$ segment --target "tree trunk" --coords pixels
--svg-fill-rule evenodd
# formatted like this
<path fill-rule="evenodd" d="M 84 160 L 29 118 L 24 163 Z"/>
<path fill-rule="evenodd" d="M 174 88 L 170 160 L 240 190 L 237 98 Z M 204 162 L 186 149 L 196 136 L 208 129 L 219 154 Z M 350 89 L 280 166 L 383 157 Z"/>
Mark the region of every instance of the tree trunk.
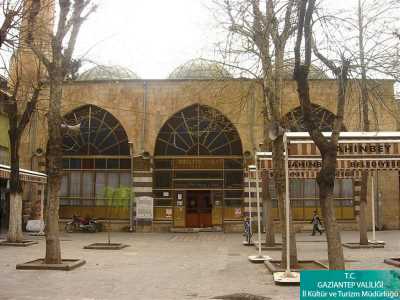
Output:
<path fill-rule="evenodd" d="M 286 255 L 287 250 L 286 245 L 286 235 L 285 192 L 285 176 L 284 159 L 283 155 L 284 151 L 283 141 L 282 137 L 278 137 L 273 143 L 273 173 L 275 185 L 275 188 L 278 204 L 282 238 L 283 247 L 282 248 L 282 267 L 285 268 L 287 264 Z M 297 267 L 298 262 L 297 257 L 297 252 L 295 232 L 292 220 L 292 214 L 290 209 L 289 221 L 290 227 L 290 257 L 291 267 Z"/>
<path fill-rule="evenodd" d="M 20 137 L 18 133 L 17 124 L 18 124 L 17 113 L 17 104 L 14 102 L 9 104 L 9 122 L 10 130 L 9 128 L 10 148 L 10 170 L 11 168 L 10 177 L 10 203 L 8 236 L 7 239 L 10 242 L 23 242 L 22 223 L 22 188 L 19 176 L 19 152 L 18 154 Z"/>
<path fill-rule="evenodd" d="M 336 219 L 334 203 L 334 193 L 333 195 L 335 181 L 336 163 L 336 147 L 332 147 L 335 149 L 330 153 L 321 154 L 323 159 L 321 170 L 317 177 L 317 181 L 319 185 L 320 195 L 320 202 L 322 214 L 326 232 L 328 248 L 328 257 L 330 270 L 343 270 L 345 269 L 343 252 L 339 228 Z"/>
<path fill-rule="evenodd" d="M 20 193 L 10 193 L 10 205 L 9 226 L 7 240 L 9 242 L 17 243 L 18 242 L 22 242 L 23 240 L 22 225 L 22 194 Z"/>
<path fill-rule="evenodd" d="M 266 246 L 271 247 L 275 245 L 275 241 L 274 222 L 272 212 L 272 201 L 269 189 L 269 181 L 268 174 L 269 173 L 264 170 L 261 174 L 262 180 L 262 192 L 263 200 L 262 198 L 263 204 L 263 214 L 265 222 L 266 238 L 265 243 L 266 241 Z"/>
<path fill-rule="evenodd" d="M 359 51 L 361 67 L 361 106 L 363 125 L 363 131 L 369 131 L 370 129 L 369 115 L 368 98 L 369 96 L 367 82 L 367 71 L 365 61 L 364 36 L 364 22 L 362 4 L 360 0 L 358 2 L 358 22 L 359 44 Z M 358 218 L 359 223 L 360 239 L 360 245 L 368 245 L 368 235 L 367 212 L 367 200 L 368 178 L 368 171 L 363 171 L 362 174 L 361 184 L 360 199 L 360 210 Z"/>
<path fill-rule="evenodd" d="M 46 205 L 47 214 L 46 219 L 46 248 L 45 263 L 50 264 L 61 264 L 61 252 L 59 236 L 59 192 L 61 184 L 62 160 L 62 145 L 61 122 L 61 115 L 62 83 L 63 76 L 59 74 L 51 74 L 50 91 L 50 99 L 48 119 L 48 125 L 49 137 L 46 154 L 48 178 L 48 188 L 47 193 L 48 197 Z"/>
<path fill-rule="evenodd" d="M 368 171 L 363 171 L 362 174 L 361 182 L 360 199 L 360 209 L 358 219 L 359 223 L 360 241 L 359 241 L 361 245 L 368 245 L 368 232 L 367 211 L 367 199 L 368 175 Z"/>

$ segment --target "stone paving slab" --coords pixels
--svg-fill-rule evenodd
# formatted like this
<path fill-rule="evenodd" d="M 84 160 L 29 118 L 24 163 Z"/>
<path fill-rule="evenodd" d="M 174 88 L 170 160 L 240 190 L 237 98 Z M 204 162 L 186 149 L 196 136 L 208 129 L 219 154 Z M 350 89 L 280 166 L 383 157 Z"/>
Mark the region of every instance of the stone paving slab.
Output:
<path fill-rule="evenodd" d="M 112 243 L 124 243 L 132 245 L 117 252 L 101 251 L 89 251 L 82 249 L 86 244 L 106 242 L 106 233 L 86 234 L 61 234 L 62 257 L 78 257 L 85 260 L 86 264 L 80 268 L 69 272 L 45 271 L 22 271 L 14 269 L 17 264 L 43 257 L 45 246 L 43 237 L 34 237 L 40 244 L 25 248 L 0 247 L 0 299 L 44 300 L 51 299 L 102 300 L 115 299 L 130 300 L 209 299 L 215 296 L 239 293 L 248 293 L 268 297 L 278 300 L 293 300 L 299 298 L 299 287 L 282 287 L 274 285 L 272 276 L 263 264 L 259 265 L 248 263 L 247 256 L 256 254 L 254 247 L 243 247 L 242 242 L 243 238 L 241 234 L 206 233 L 187 234 L 165 233 L 113 233 L 111 239 Z M 346 263 L 349 269 L 389 269 L 394 267 L 383 263 L 384 258 L 397 257 L 400 252 L 400 231 L 387 231 L 377 233 L 380 237 L 388 242 L 385 248 L 372 250 L 354 249 L 344 249 L 346 260 L 358 260 Z M 306 234 L 298 234 L 297 239 L 310 241 L 298 244 L 299 259 L 327 260 L 327 245 Z M 342 232 L 342 242 L 357 240 L 357 232 Z M 280 251 L 262 251 L 274 259 L 280 259 Z"/>

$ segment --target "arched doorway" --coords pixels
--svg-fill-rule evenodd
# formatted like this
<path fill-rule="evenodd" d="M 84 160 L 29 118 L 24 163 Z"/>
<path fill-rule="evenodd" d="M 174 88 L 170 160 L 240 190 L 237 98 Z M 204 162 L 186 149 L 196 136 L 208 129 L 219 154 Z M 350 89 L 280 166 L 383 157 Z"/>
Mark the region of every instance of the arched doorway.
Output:
<path fill-rule="evenodd" d="M 318 210 L 320 206 L 319 201 L 319 190 L 315 179 L 290 179 L 290 190 L 292 210 L 294 219 L 299 221 L 310 220 L 314 210 Z M 353 179 L 336 179 L 334 192 L 335 196 L 335 202 L 336 218 L 339 220 L 352 220 L 355 216 L 354 210 Z M 313 104 L 313 116 L 321 131 L 330 133 L 333 129 L 333 125 L 336 117 L 335 114 L 319 105 Z M 282 123 L 290 132 L 307 132 L 301 111 L 301 107 L 297 107 L 285 115 L 282 119 Z M 347 131 L 344 125 L 340 131 Z M 278 215 L 276 207 L 275 214 Z"/>
<path fill-rule="evenodd" d="M 99 218 L 108 218 L 125 219 L 129 218 L 129 212 L 127 195 L 126 191 L 131 189 L 131 164 L 129 147 L 127 135 L 120 123 L 114 116 L 102 108 L 92 105 L 85 105 L 70 112 L 64 116 L 64 120 L 70 125 L 80 123 L 81 127 L 79 135 L 66 135 L 63 139 L 63 164 L 64 172 L 60 194 L 60 217 L 69 218 L 74 214 Z M 119 197 L 115 199 L 114 195 L 125 195 Z M 113 196 L 110 200 L 111 191 Z"/>
<path fill-rule="evenodd" d="M 233 124 L 221 113 L 215 109 L 205 105 L 195 104 L 176 113 L 162 126 L 157 137 L 154 156 L 153 191 L 154 196 L 155 216 L 163 220 L 172 219 L 174 227 L 204 227 L 221 226 L 228 221 L 240 221 L 242 216 L 243 172 L 242 145 L 238 132 Z"/>

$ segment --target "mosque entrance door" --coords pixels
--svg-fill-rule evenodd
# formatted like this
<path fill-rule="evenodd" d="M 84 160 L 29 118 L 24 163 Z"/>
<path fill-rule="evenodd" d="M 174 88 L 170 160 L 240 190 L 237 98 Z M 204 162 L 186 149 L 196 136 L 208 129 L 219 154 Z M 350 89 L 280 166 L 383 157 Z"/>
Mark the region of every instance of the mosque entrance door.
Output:
<path fill-rule="evenodd" d="M 211 191 L 188 191 L 186 201 L 187 201 L 186 206 L 186 227 L 195 228 L 203 228 L 212 226 L 212 210 Z"/>

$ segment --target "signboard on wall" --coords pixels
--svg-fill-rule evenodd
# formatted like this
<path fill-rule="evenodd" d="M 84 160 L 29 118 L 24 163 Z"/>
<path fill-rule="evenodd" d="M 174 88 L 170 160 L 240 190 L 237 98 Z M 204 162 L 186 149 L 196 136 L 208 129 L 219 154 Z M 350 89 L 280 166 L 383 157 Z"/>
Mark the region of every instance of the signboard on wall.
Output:
<path fill-rule="evenodd" d="M 205 170 L 212 169 L 223 169 L 224 160 L 222 159 L 215 159 L 217 158 L 212 159 L 190 158 L 180 158 L 174 160 L 174 169 L 207 169 Z"/>
<path fill-rule="evenodd" d="M 142 196 L 140 197 L 136 197 L 136 219 L 145 220 L 153 220 L 153 198 L 148 196 Z"/>

